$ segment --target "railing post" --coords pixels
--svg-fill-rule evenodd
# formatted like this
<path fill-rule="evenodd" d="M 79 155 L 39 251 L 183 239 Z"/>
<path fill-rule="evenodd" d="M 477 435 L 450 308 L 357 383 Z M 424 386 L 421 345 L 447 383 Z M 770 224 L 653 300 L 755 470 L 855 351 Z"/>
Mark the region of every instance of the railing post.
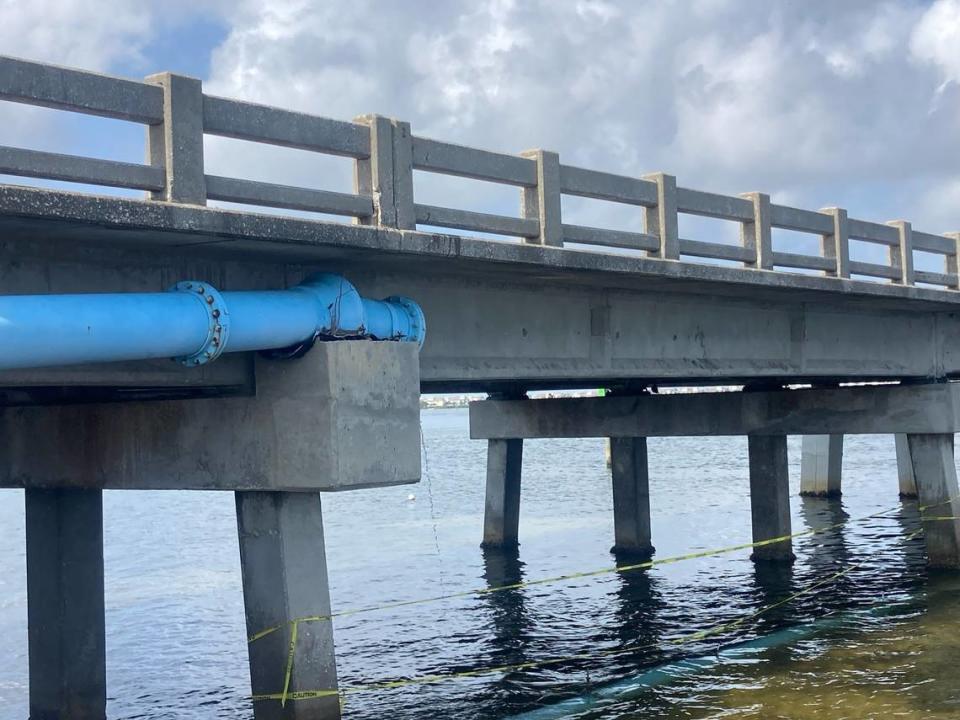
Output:
<path fill-rule="evenodd" d="M 648 252 L 648 256 L 664 259 L 679 259 L 678 217 L 676 191 L 676 180 L 674 176 L 661 173 L 656 173 L 643 176 L 643 179 L 656 183 L 657 189 L 657 205 L 653 207 L 643 207 L 645 233 L 657 236 L 661 242 L 658 250 Z"/>
<path fill-rule="evenodd" d="M 950 287 L 954 289 L 960 289 L 960 232 L 956 233 L 948 233 L 945 235 L 954 241 L 954 253 L 945 256 L 946 272 L 952 276 L 953 282 Z"/>
<path fill-rule="evenodd" d="M 899 245 L 889 247 L 889 260 L 891 267 L 900 270 L 900 280 L 891 281 L 910 286 L 914 284 L 913 250 L 911 222 L 902 221 L 888 221 L 888 225 L 897 228 L 899 235 Z"/>
<path fill-rule="evenodd" d="M 168 73 L 160 73 L 146 77 L 146 82 L 158 85 L 163 89 L 163 120 L 161 124 L 148 126 L 147 137 L 147 160 L 150 165 L 163 167 L 166 174 L 164 191 L 151 191 L 150 199 L 177 203 L 206 205 L 206 185 L 204 172 L 203 125 L 203 98 L 201 81 L 194 78 Z"/>
<path fill-rule="evenodd" d="M 741 242 L 744 247 L 753 251 L 755 260 L 751 262 L 746 262 L 745 266 L 767 270 L 773 269 L 772 242 L 772 233 L 770 215 L 770 197 L 766 193 L 753 192 L 740 195 L 753 203 L 753 220 L 741 223 Z"/>
<path fill-rule="evenodd" d="M 354 120 L 370 127 L 370 158 L 355 161 L 354 180 L 354 189 L 359 194 L 372 197 L 374 205 L 374 216 L 370 218 L 360 218 L 357 222 L 401 229 L 415 229 L 416 223 L 413 192 L 412 141 L 409 123 L 394 120 L 378 115 L 364 115 Z"/>
<path fill-rule="evenodd" d="M 539 223 L 539 237 L 524 238 L 525 242 L 548 246 L 563 247 L 559 158 L 558 153 L 537 149 L 521 152 L 523 157 L 533 160 L 536 164 L 537 172 L 537 185 L 533 187 L 523 187 L 522 192 L 522 205 L 521 210 L 523 218 L 536 219 Z"/>
<path fill-rule="evenodd" d="M 849 278 L 849 237 L 847 211 L 841 208 L 824 208 L 819 211 L 829 215 L 833 218 L 833 233 L 822 236 L 821 242 L 823 257 L 835 260 L 835 269 L 825 271 L 825 275 L 843 278 Z"/>

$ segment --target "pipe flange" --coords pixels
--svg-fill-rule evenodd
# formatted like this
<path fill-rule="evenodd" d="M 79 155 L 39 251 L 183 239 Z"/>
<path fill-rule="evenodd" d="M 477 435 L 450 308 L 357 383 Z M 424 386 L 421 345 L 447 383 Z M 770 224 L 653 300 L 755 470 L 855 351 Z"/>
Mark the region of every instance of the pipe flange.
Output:
<path fill-rule="evenodd" d="M 409 340 L 416 341 L 421 349 L 424 345 L 426 334 L 426 320 L 422 309 L 419 304 L 410 298 L 402 296 L 389 296 L 383 301 L 401 306 L 406 312 L 409 319 L 411 334 Z"/>
<path fill-rule="evenodd" d="M 208 283 L 197 281 L 180 281 L 169 291 L 187 293 L 195 296 L 205 309 L 208 319 L 208 333 L 205 341 L 198 351 L 188 356 L 173 358 L 178 362 L 187 367 L 196 367 L 210 362 L 218 358 L 226 346 L 229 334 L 229 317 L 226 304 L 222 295 L 218 290 Z"/>

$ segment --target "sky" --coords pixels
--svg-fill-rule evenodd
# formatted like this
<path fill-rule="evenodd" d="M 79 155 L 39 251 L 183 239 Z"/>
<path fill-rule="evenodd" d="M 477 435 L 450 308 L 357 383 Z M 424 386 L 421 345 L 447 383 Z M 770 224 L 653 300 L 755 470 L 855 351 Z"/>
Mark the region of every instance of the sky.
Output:
<path fill-rule="evenodd" d="M 167 69 L 202 78 L 206 92 L 346 119 L 373 112 L 409 121 L 415 134 L 511 153 L 537 147 L 557 151 L 564 163 L 635 176 L 659 170 L 674 174 L 682 186 L 731 194 L 757 190 L 770 193 L 774 201 L 806 208 L 845 206 L 853 217 L 877 220 L 906 219 L 927 232 L 960 231 L 960 0 L 823 1 L 735 0 L 464 0 L 391 2 L 368 0 L 168 0 L 160 4 L 131 0 L 98 0 L 96 13 L 85 0 L 0 0 L 0 53 L 136 78 Z M 135 161 L 143 159 L 143 127 L 0 102 L 0 144 Z M 207 140 L 207 172 L 344 191 L 351 189 L 349 161 L 211 137 Z M 516 189 L 417 176 L 418 202 L 516 213 Z M 624 229 L 638 217 L 634 208 L 564 200 L 565 219 Z M 730 236 L 732 223 L 703 221 L 680 232 Z"/>

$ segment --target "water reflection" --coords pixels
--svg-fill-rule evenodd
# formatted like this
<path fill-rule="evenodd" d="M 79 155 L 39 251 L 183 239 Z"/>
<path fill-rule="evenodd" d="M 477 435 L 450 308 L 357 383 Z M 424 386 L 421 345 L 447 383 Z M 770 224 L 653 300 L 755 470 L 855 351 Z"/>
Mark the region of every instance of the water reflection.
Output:
<path fill-rule="evenodd" d="M 494 665 L 513 665 L 528 662 L 528 645 L 534 624 L 526 608 L 523 588 L 510 588 L 480 596 L 489 613 L 492 622 L 489 640 L 490 651 L 489 656 Z M 524 580 L 524 564 L 519 558 L 519 549 L 515 547 L 502 549 L 483 548 L 483 578 L 488 589 L 517 585 Z"/>
<path fill-rule="evenodd" d="M 647 569 L 624 571 L 617 576 L 618 586 L 616 593 L 616 609 L 613 635 L 621 647 L 637 647 L 636 653 L 624 653 L 621 663 L 636 666 L 660 660 L 661 630 L 659 618 L 664 605 L 662 595 L 657 588 L 657 581 Z"/>

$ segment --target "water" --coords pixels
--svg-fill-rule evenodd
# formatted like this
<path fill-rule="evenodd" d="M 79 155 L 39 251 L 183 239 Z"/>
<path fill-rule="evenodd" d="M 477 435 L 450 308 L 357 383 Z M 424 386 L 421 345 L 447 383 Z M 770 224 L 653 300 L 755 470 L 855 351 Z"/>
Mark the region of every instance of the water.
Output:
<path fill-rule="evenodd" d="M 755 569 L 746 551 L 614 574 L 347 617 L 335 622 L 338 664 L 343 688 L 393 679 L 579 656 L 571 661 L 509 672 L 346 696 L 345 718 L 503 718 L 572 697 L 680 658 L 714 655 L 732 643 L 828 618 L 840 618 L 826 629 L 779 647 L 724 661 L 587 713 L 590 718 L 960 718 L 960 685 L 954 679 L 960 655 L 960 578 L 926 573 L 921 538 L 907 538 L 919 528 L 915 505 L 898 503 L 893 438 L 883 436 L 847 438 L 843 503 L 798 499 L 799 438 L 790 439 L 794 531 L 846 521 L 842 529 L 795 539 L 796 564 L 791 568 Z M 486 443 L 467 440 L 467 415 L 463 410 L 431 410 L 423 414 L 429 484 L 323 496 L 333 609 L 342 610 L 611 566 L 612 516 L 609 478 L 600 440 L 537 441 L 525 444 L 520 552 L 514 556 L 480 552 Z M 252 718 L 233 499 L 229 493 L 105 492 L 109 718 Z M 750 539 L 746 441 L 742 438 L 650 440 L 653 538 L 658 558 L 744 542 Z M 0 490 L 0 638 L 0 720 L 27 718 L 26 604 L 22 493 Z M 755 612 L 847 566 L 863 563 L 842 578 L 720 635 L 681 644 L 675 640 Z M 895 513 L 865 521 L 858 518 L 889 508 Z M 860 611 L 888 605 L 883 616 Z"/>

